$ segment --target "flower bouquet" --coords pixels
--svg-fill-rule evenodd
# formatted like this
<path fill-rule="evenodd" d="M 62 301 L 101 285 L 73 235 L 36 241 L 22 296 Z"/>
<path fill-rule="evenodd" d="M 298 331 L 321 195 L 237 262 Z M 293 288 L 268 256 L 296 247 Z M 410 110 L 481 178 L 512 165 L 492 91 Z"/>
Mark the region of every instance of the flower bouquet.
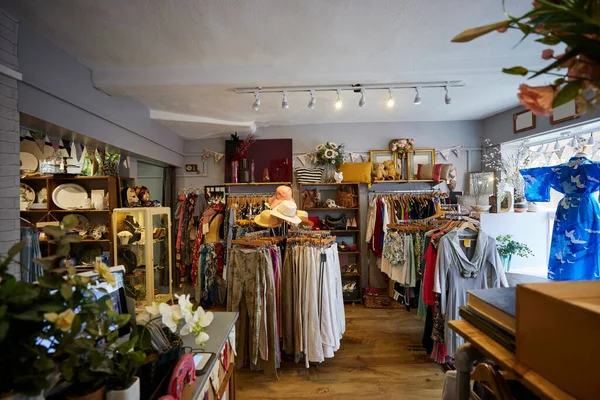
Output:
<path fill-rule="evenodd" d="M 575 99 L 576 109 L 579 114 L 592 111 L 600 105 L 600 0 L 538 0 L 533 2 L 533 9 L 520 17 L 511 16 L 505 10 L 506 20 L 492 24 L 466 30 L 453 38 L 451 42 L 467 42 L 494 31 L 504 32 L 510 29 L 520 30 L 523 34 L 523 40 L 532 35 L 537 37 L 536 41 L 549 46 L 566 45 L 565 53 L 555 55 L 553 49 L 549 48 L 542 51 L 541 58 L 551 62 L 538 72 L 521 66 L 502 69 L 507 74 L 526 76 L 531 74 L 530 79 L 542 75 L 553 76 L 554 82 L 548 85 L 534 87 L 524 84 L 520 85 L 518 97 L 522 105 L 538 116 L 551 116 L 555 108 Z"/>
<path fill-rule="evenodd" d="M 402 139 L 394 139 L 389 142 L 389 148 L 391 152 L 395 153 L 398 157 L 398 161 L 397 161 L 400 179 L 403 180 L 408 178 L 404 176 L 407 170 L 405 167 L 405 163 L 408 154 L 414 150 L 414 146 L 415 140 L 412 138 L 406 138 Z"/>
<path fill-rule="evenodd" d="M 318 145 L 312 155 L 313 163 L 317 165 L 324 165 L 326 168 L 326 172 L 324 176 L 325 181 L 333 182 L 333 175 L 337 167 L 343 163 L 345 159 L 345 144 L 336 145 L 336 143 L 326 142 L 326 143 Z"/>

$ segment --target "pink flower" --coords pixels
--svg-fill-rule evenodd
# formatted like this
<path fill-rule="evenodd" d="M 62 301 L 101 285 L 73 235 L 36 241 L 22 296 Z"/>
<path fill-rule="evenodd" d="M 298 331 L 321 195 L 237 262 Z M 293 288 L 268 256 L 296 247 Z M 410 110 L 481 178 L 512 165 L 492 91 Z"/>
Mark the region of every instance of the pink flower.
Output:
<path fill-rule="evenodd" d="M 543 58 L 541 59 L 548 60 L 552 58 L 554 54 L 554 50 L 550 49 L 545 49 L 545 51 L 544 49 L 541 56 Z"/>
<path fill-rule="evenodd" d="M 410 144 L 414 144 L 415 142 L 415 140 L 413 139 L 409 139 Z"/>
<path fill-rule="evenodd" d="M 519 87 L 519 92 L 517 96 L 519 99 L 521 104 L 528 109 L 534 114 L 540 116 L 551 116 L 553 109 L 552 105 L 556 94 L 554 88 L 550 86 L 546 86 L 532 87 L 522 83 Z"/>
<path fill-rule="evenodd" d="M 506 32 L 508 30 L 508 26 L 506 26 L 502 27 L 497 29 L 496 28 L 497 32 L 502 33 Z"/>

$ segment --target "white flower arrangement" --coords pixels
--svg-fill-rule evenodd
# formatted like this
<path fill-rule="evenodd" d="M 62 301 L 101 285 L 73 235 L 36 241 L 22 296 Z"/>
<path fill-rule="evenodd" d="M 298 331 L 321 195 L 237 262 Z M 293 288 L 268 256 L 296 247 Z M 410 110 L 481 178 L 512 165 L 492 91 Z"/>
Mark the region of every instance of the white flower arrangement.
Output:
<path fill-rule="evenodd" d="M 345 145 L 343 144 L 338 145 L 332 142 L 327 142 L 316 146 L 315 150 L 312 154 L 312 159 L 315 164 L 320 165 L 326 165 L 330 164 L 335 165 L 339 165 L 343 163 L 345 159 L 344 149 Z"/>
<path fill-rule="evenodd" d="M 206 312 L 202 307 L 199 307 L 193 312 L 193 305 L 190 301 L 190 295 L 174 295 L 178 300 L 178 305 L 169 305 L 165 303 L 154 303 L 150 306 L 147 306 L 145 311 L 136 317 L 137 324 L 144 324 L 153 319 L 161 318 L 162 323 L 170 329 L 172 333 L 177 333 L 179 327 L 179 335 L 183 336 L 191 334 L 195 337 L 196 344 L 203 346 L 210 338 L 204 329 L 212 323 L 214 315 L 211 311 Z"/>

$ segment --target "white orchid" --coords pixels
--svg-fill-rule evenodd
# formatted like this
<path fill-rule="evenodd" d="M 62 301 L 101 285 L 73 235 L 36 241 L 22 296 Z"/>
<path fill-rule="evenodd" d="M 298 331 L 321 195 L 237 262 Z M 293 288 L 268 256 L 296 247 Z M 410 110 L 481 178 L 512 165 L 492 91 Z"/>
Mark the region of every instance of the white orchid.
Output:
<path fill-rule="evenodd" d="M 186 323 L 181 330 L 181 335 L 185 335 L 192 334 L 195 336 L 195 340 L 197 344 L 201 345 L 209 339 L 209 335 L 203 330 L 212 323 L 214 316 L 213 312 L 206 312 L 202 307 L 198 307 L 194 313 L 185 316 Z"/>
<path fill-rule="evenodd" d="M 324 148 L 324 145 L 322 144 L 320 144 L 316 146 L 316 150 L 317 152 Z"/>
<path fill-rule="evenodd" d="M 179 305 L 174 305 L 170 306 L 165 303 L 161 303 L 159 306 L 159 311 L 162 316 L 162 320 L 163 324 L 167 326 L 173 333 L 176 333 L 178 324 L 183 317 Z"/>
<path fill-rule="evenodd" d="M 160 310 L 159 309 L 160 303 L 158 302 L 152 302 L 151 306 L 146 306 L 146 312 L 148 312 L 152 318 L 153 317 L 157 316 L 160 314 Z"/>
<path fill-rule="evenodd" d="M 176 295 L 174 296 L 178 299 L 178 303 L 180 308 L 183 315 L 186 316 L 193 313 L 193 305 L 190 301 L 190 295 L 188 294 L 186 295 Z"/>

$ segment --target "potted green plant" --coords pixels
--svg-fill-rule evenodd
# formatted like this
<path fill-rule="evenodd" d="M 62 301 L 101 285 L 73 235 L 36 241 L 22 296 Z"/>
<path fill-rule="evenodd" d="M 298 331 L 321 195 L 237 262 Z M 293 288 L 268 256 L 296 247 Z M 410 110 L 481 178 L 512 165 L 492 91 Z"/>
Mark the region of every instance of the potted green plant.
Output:
<path fill-rule="evenodd" d="M 513 240 L 513 236 L 509 234 L 510 235 L 500 235 L 496 238 L 497 248 L 499 254 L 504 268 L 507 273 L 510 269 L 510 265 L 512 260 L 512 256 L 516 254 L 517 256 L 527 258 L 534 255 L 533 253 L 527 245 Z"/>
<path fill-rule="evenodd" d="M 136 327 L 127 342 L 121 344 L 113 347 L 111 359 L 112 365 L 112 372 L 108 378 L 107 387 L 106 400 L 140 400 L 140 383 L 139 379 L 136 375 L 139 369 L 146 359 L 146 354 L 139 346 L 139 337 L 137 327 Z"/>
<path fill-rule="evenodd" d="M 6 256 L 0 263 L 0 398 L 22 395 L 29 396 L 37 396 L 51 386 L 51 376 L 55 370 L 55 364 L 47 348 L 38 340 L 40 332 L 48 328 L 50 324 L 41 316 L 44 312 L 58 310 L 49 300 L 51 296 L 48 290 L 33 284 L 17 280 L 9 271 L 9 265 L 24 246 L 22 242 L 11 247 Z"/>

